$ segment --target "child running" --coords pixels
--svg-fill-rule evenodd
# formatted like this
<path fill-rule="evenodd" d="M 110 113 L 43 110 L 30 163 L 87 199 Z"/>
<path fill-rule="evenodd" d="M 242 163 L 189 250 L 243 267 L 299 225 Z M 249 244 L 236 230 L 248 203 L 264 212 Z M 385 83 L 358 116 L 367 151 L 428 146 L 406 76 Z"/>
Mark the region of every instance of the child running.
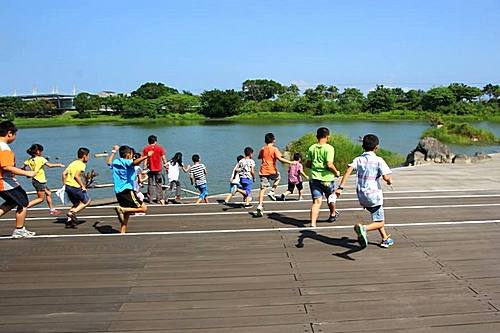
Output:
<path fill-rule="evenodd" d="M 65 167 L 65 165 L 61 163 L 49 163 L 47 159 L 42 156 L 43 146 L 35 143 L 27 150 L 27 154 L 32 156 L 24 162 L 24 168 L 30 168 L 28 169 L 37 173 L 32 179 L 32 184 L 35 189 L 38 197 L 29 202 L 28 208 L 35 206 L 46 200 L 49 208 L 49 215 L 57 215 L 61 213 L 53 207 L 50 189 L 48 187 L 44 167 L 46 166 L 50 168 L 59 167 Z"/>
<path fill-rule="evenodd" d="M 199 196 L 196 202 L 196 204 L 203 202 L 208 204 L 208 194 L 207 179 L 206 177 L 208 173 L 206 168 L 204 164 L 200 163 L 200 158 L 198 154 L 192 155 L 192 160 L 194 164 L 189 168 L 191 184 L 195 186 L 200 192 Z"/>
<path fill-rule="evenodd" d="M 275 192 L 280 180 L 280 175 L 276 166 L 277 159 L 283 163 L 291 164 L 294 163 L 284 158 L 283 158 L 279 149 L 274 146 L 276 140 L 273 133 L 267 133 L 265 136 L 265 144 L 260 151 L 258 157 L 261 161 L 261 166 L 259 171 L 260 181 L 261 182 L 259 196 L 259 202 L 255 216 L 258 217 L 263 217 L 263 203 L 266 190 L 271 186 L 271 190 L 268 195 L 274 202 L 276 199 Z"/>
<path fill-rule="evenodd" d="M 223 204 L 228 204 L 230 200 L 237 192 L 240 186 L 239 165 L 240 160 L 241 160 L 245 157 L 242 155 L 238 155 L 236 159 L 237 161 L 234 167 L 233 168 L 229 182 L 230 182 L 229 187 L 229 192 L 227 196 L 225 198 Z"/>
<path fill-rule="evenodd" d="M 68 219 L 66 226 L 68 228 L 77 228 L 78 221 L 77 218 L 77 214 L 87 207 L 91 201 L 87 191 L 86 185 L 82 180 L 81 176 L 84 174 L 89 157 L 89 149 L 84 147 L 80 147 L 77 152 L 77 159 L 70 163 L 62 174 L 62 180 L 65 187 L 65 191 L 72 204 L 72 206 L 67 214 Z"/>
<path fill-rule="evenodd" d="M 281 196 L 281 201 L 285 201 L 287 196 L 293 192 L 296 187 L 298 192 L 299 197 L 298 200 L 303 200 L 303 181 L 302 177 L 309 179 L 309 177 L 305 174 L 303 170 L 303 166 L 301 163 L 301 157 L 300 153 L 295 153 L 293 157 L 294 163 L 289 166 L 288 173 L 288 189 Z"/>
<path fill-rule="evenodd" d="M 176 152 L 171 160 L 167 164 L 167 168 L 169 185 L 169 190 L 172 191 L 175 186 L 176 194 L 174 201 L 174 203 L 181 203 L 181 184 L 179 180 L 180 175 L 180 171 L 186 172 L 189 170 L 188 167 L 183 165 L 182 156 L 182 152 Z M 167 203 L 169 199 L 167 196 Z"/>
<path fill-rule="evenodd" d="M 334 147 L 329 144 L 330 132 L 326 127 L 320 127 L 317 131 L 317 138 L 318 142 L 310 147 L 307 152 L 306 165 L 310 170 L 311 175 L 309 182 L 313 202 L 310 213 L 311 225 L 315 229 L 319 213 L 323 195 L 327 198 L 327 201 L 330 212 L 327 222 L 335 222 L 338 216 L 336 209 L 336 196 L 334 192 L 335 186 L 335 177 L 341 176 L 334 163 L 334 156 L 335 152 Z"/>
<path fill-rule="evenodd" d="M 355 224 L 354 229 L 358 236 L 358 241 L 363 248 L 368 245 L 367 231 L 378 230 L 382 238 L 381 247 L 388 248 L 395 243 L 386 232 L 384 225 L 383 193 L 380 181 L 381 177 L 388 185 L 392 185 L 391 171 L 384 159 L 376 155 L 376 152 L 379 148 L 379 140 L 377 136 L 372 134 L 364 135 L 362 146 L 365 152 L 358 157 L 355 158 L 346 171 L 336 191 L 337 196 L 341 195 L 348 178 L 353 171 L 356 170 L 356 190 L 358 199 L 361 206 L 371 213 L 372 223 L 367 225 Z"/>
<path fill-rule="evenodd" d="M 250 208 L 252 207 L 251 203 L 252 199 L 251 194 L 252 188 L 255 181 L 255 162 L 252 158 L 254 151 L 251 147 L 247 147 L 243 150 L 245 155 L 244 159 L 240 160 L 238 165 L 240 182 L 240 186 L 237 191 L 243 195 L 245 203 L 244 206 L 246 208 Z"/>
<path fill-rule="evenodd" d="M 125 145 L 121 146 L 115 145 L 112 149 L 107 161 L 112 171 L 115 193 L 119 206 L 115 208 L 117 214 L 121 225 L 120 228 L 120 233 L 126 233 L 129 216 L 136 213 L 144 213 L 147 211 L 147 207 L 138 197 L 134 187 L 136 175 L 136 171 L 135 167 L 153 155 L 154 151 L 150 151 L 145 155 L 134 160 L 133 158 L 134 152 L 132 148 Z M 117 151 L 119 152 L 119 158 L 114 158 Z"/>
<path fill-rule="evenodd" d="M 0 197 L 6 201 L 0 207 L 0 216 L 3 216 L 15 207 L 17 207 L 15 221 L 16 227 L 12 234 L 12 238 L 26 238 L 33 237 L 36 233 L 26 229 L 24 225 L 27 212 L 27 208 L 29 203 L 27 194 L 16 179 L 15 175 L 30 177 L 35 177 L 36 171 L 28 171 L 15 167 L 15 155 L 11 150 L 9 145 L 16 140 L 17 128 L 11 121 L 4 121 L 0 123 Z"/>

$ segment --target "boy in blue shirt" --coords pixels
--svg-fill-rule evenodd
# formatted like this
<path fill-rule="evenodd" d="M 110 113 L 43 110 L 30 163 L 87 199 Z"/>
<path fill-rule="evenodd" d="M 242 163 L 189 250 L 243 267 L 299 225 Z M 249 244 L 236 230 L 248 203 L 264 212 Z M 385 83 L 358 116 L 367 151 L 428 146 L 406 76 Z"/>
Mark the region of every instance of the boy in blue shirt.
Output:
<path fill-rule="evenodd" d="M 107 163 L 112 171 L 115 193 L 119 206 L 115 208 L 118 217 L 121 224 L 120 229 L 120 233 L 126 233 L 129 216 L 136 213 L 145 213 L 147 209 L 146 205 L 138 198 L 137 194 L 134 190 L 134 184 L 136 176 L 135 166 L 139 164 L 151 156 L 154 152 L 150 151 L 146 155 L 133 160 L 134 151 L 131 147 L 123 145 L 123 146 L 114 145 L 108 158 Z M 119 158 L 114 159 L 117 150 L 119 153 Z"/>
<path fill-rule="evenodd" d="M 360 205 L 371 213 L 372 223 L 367 225 L 355 224 L 354 228 L 361 246 L 365 247 L 368 245 L 367 232 L 369 231 L 378 230 L 382 238 L 381 247 L 386 248 L 391 246 L 395 243 L 386 232 L 384 226 L 383 194 L 380 182 L 380 177 L 389 185 L 393 184 L 390 176 L 391 170 L 383 159 L 375 154 L 379 147 L 379 141 L 378 137 L 372 134 L 364 135 L 362 146 L 365 152 L 354 159 L 346 171 L 335 193 L 340 196 L 344 186 L 353 170 L 356 170 L 357 179 L 356 180 L 356 191 Z"/>

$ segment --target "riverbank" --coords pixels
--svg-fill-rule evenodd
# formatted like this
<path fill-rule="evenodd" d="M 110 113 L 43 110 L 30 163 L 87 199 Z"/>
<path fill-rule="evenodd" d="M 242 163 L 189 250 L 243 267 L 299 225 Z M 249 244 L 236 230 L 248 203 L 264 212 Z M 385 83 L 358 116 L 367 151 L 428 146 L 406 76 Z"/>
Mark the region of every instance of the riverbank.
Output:
<path fill-rule="evenodd" d="M 341 113 L 322 115 L 314 115 L 301 113 L 285 112 L 269 112 L 247 113 L 225 118 L 210 119 L 198 113 L 189 113 L 179 114 L 175 113 L 159 116 L 155 118 L 146 117 L 132 118 L 124 118 L 118 115 L 98 115 L 87 118 L 77 118 L 77 112 L 68 112 L 63 115 L 44 118 L 16 118 L 15 122 L 18 127 L 23 128 L 50 127 L 73 126 L 83 126 L 99 124 L 128 125 L 149 125 L 153 124 L 158 125 L 187 124 L 195 122 L 211 123 L 224 122 L 237 122 L 246 123 L 250 122 L 261 123 L 265 123 L 270 121 L 277 122 L 298 122 L 345 121 L 381 121 L 385 122 L 390 121 L 428 121 L 431 114 L 424 112 L 396 111 L 384 112 L 375 114 L 369 113 L 365 113 L 345 114 Z M 500 115 L 476 116 L 439 115 L 444 121 L 461 122 L 470 122 L 481 121 L 500 122 Z"/>

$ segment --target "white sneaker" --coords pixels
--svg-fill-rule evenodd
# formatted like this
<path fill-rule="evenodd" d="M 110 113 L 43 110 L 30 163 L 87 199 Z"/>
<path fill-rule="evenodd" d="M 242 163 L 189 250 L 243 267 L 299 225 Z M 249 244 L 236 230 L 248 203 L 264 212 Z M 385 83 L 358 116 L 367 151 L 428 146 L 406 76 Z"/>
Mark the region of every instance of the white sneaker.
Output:
<path fill-rule="evenodd" d="M 17 228 L 13 231 L 12 236 L 12 238 L 16 239 L 21 238 L 29 238 L 35 236 L 36 233 L 28 230 L 24 227 L 20 229 L 17 229 Z"/>
<path fill-rule="evenodd" d="M 259 205 L 257 208 L 255 215 L 257 217 L 262 217 L 263 215 L 263 209 L 262 205 Z"/>
<path fill-rule="evenodd" d="M 274 192 L 270 192 L 269 191 L 268 196 L 272 201 L 276 201 L 277 199 Z"/>

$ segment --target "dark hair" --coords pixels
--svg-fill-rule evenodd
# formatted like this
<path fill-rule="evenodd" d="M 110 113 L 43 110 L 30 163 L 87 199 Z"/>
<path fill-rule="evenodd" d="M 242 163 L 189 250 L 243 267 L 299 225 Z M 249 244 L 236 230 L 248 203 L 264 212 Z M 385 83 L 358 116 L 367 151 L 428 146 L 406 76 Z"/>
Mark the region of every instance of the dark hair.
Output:
<path fill-rule="evenodd" d="M 242 155 L 238 155 L 236 159 L 237 159 L 237 163 L 238 162 L 243 159 L 244 159 L 244 156 Z"/>
<path fill-rule="evenodd" d="M 192 155 L 192 160 L 194 163 L 199 162 L 200 158 L 201 157 L 197 154 L 193 154 L 195 155 Z"/>
<path fill-rule="evenodd" d="M 35 157 L 37 151 L 43 151 L 43 146 L 39 144 L 35 143 L 26 151 L 28 155 L 32 156 L 30 157 Z"/>
<path fill-rule="evenodd" d="M 250 147 L 246 147 L 244 150 L 244 155 L 246 156 L 250 156 L 250 154 L 251 154 L 255 151 Z"/>
<path fill-rule="evenodd" d="M 14 123 L 10 121 L 4 121 L 0 123 L 0 136 L 3 137 L 7 136 L 10 131 L 14 135 L 17 131 L 18 130 Z"/>
<path fill-rule="evenodd" d="M 273 133 L 267 133 L 265 136 L 265 143 L 267 144 L 272 143 L 275 139 L 275 137 Z"/>
<path fill-rule="evenodd" d="M 329 129 L 325 127 L 321 127 L 317 129 L 317 133 L 316 135 L 317 139 L 327 138 L 326 137 L 331 134 L 330 133 Z"/>
<path fill-rule="evenodd" d="M 119 149 L 119 155 L 121 158 L 125 158 L 126 156 L 127 155 L 132 152 L 133 154 L 133 148 L 130 147 L 126 145 L 121 145 Z"/>
<path fill-rule="evenodd" d="M 84 156 L 88 156 L 90 151 L 89 150 L 89 149 L 84 147 L 80 147 L 77 152 L 77 157 L 80 159 L 84 157 Z"/>
<path fill-rule="evenodd" d="M 142 155 L 140 153 L 134 152 L 133 157 L 134 160 L 140 158 L 141 158 Z"/>
<path fill-rule="evenodd" d="M 294 161 L 299 161 L 301 158 L 301 154 L 297 152 L 298 153 L 294 153 L 293 157 Z"/>
<path fill-rule="evenodd" d="M 175 156 L 170 160 L 170 162 L 172 165 L 178 164 L 181 167 L 183 167 L 182 154 L 181 152 L 177 152 L 173 155 Z"/>
<path fill-rule="evenodd" d="M 157 137 L 154 135 L 150 135 L 148 138 L 148 142 L 149 144 L 153 144 L 153 143 L 157 142 Z"/>
<path fill-rule="evenodd" d="M 375 149 L 379 144 L 379 139 L 376 135 L 370 134 L 366 135 L 363 138 L 362 146 L 365 151 L 374 151 Z"/>

